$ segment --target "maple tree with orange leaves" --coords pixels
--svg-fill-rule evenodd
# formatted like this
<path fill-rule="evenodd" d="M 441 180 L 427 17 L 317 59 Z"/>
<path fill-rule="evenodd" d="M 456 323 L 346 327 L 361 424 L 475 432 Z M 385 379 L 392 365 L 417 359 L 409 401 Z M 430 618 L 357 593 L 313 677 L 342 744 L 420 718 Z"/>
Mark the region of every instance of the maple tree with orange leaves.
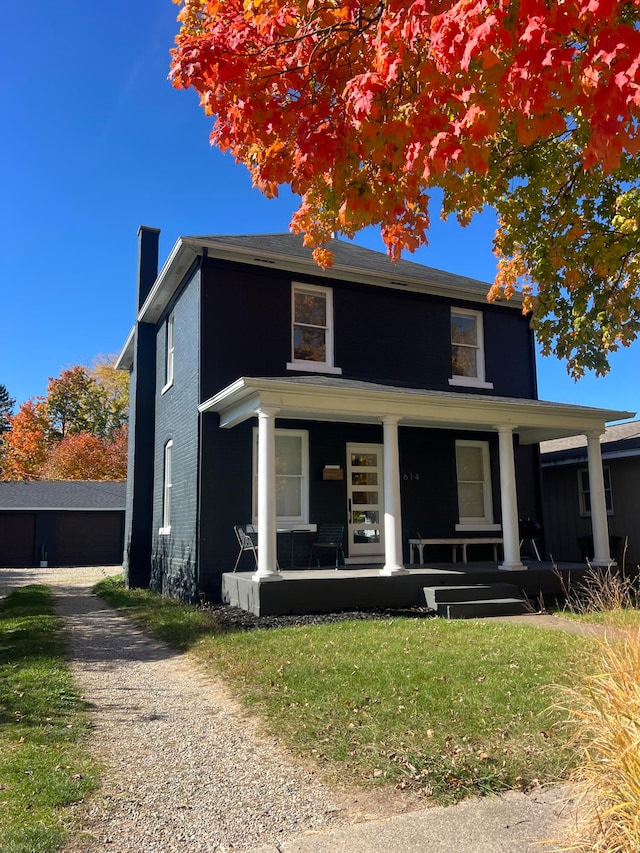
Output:
<path fill-rule="evenodd" d="M 377 225 L 393 259 L 428 242 L 430 194 L 440 190 L 442 216 L 455 215 L 463 225 L 488 204 L 497 210 L 499 224 L 494 243 L 499 269 L 489 299 L 508 298 L 520 290 L 545 354 L 556 353 L 576 378 L 589 368 L 604 374 L 608 369 L 608 353 L 630 343 L 640 331 L 640 178 L 638 124 L 640 109 L 640 0 L 382 0 L 375 2 L 339 0 L 176 0 L 181 7 L 170 76 L 176 88 L 195 88 L 206 113 L 215 118 L 211 141 L 250 169 L 255 187 L 272 197 L 284 183 L 302 198 L 290 226 L 303 235 L 320 265 L 330 265 L 332 258 L 323 246 L 336 231 L 350 238 L 366 226 Z"/>
<path fill-rule="evenodd" d="M 49 379 L 46 396 L 29 400 L 21 405 L 14 416 L 7 416 L 8 429 L 3 434 L 0 480 L 126 480 L 128 440 L 128 375 L 114 369 L 114 357 L 99 356 L 91 368 L 77 365 L 63 370 L 59 377 Z"/>

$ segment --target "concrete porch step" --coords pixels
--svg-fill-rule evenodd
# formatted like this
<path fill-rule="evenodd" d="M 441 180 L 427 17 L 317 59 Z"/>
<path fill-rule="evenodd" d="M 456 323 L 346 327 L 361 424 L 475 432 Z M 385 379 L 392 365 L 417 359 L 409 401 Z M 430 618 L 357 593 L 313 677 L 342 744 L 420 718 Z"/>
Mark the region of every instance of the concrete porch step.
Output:
<path fill-rule="evenodd" d="M 492 616 L 519 615 L 529 612 L 529 605 L 521 596 L 517 587 L 511 584 L 498 583 L 493 585 L 487 584 L 463 586 L 443 586 L 425 587 L 423 590 L 428 607 L 440 616 L 450 619 L 479 618 Z"/>

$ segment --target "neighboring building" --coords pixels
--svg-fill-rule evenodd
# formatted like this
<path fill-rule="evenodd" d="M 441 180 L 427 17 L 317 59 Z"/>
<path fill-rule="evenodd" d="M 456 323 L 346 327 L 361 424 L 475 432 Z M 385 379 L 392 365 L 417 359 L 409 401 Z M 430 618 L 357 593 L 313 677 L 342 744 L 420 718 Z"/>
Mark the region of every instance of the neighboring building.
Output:
<path fill-rule="evenodd" d="M 538 444 L 541 440 L 603 430 L 606 421 L 628 417 L 628 413 L 543 402 L 537 399 L 534 338 L 517 300 L 487 304 L 488 284 L 405 261 L 392 264 L 385 255 L 333 239 L 334 266 L 320 270 L 299 237 L 290 234 L 180 237 L 158 275 L 158 230 L 144 227 L 139 232 L 138 318 L 117 363 L 131 372 L 130 450 L 124 566 L 131 586 L 152 586 L 179 597 L 220 599 L 223 573 L 232 571 L 238 551 L 234 525 L 252 522 L 259 531 L 260 545 L 256 584 L 279 578 L 276 556 L 282 566 L 293 552 L 293 534 L 277 534 L 277 529 L 314 532 L 322 523 L 344 524 L 347 566 L 381 566 L 382 575 L 402 574 L 410 558 L 408 540 L 413 537 L 503 537 L 503 569 L 521 570 L 518 518 L 542 518 Z M 597 516 L 596 558 L 608 560 L 606 518 Z M 450 560 L 450 546 L 428 545 L 425 558 Z M 474 558 L 493 558 L 493 547 L 475 545 Z M 254 569 L 250 553 L 240 568 Z"/>
<path fill-rule="evenodd" d="M 124 525 L 126 486 L 125 482 L 79 481 L 29 481 L 25 482 L 0 482 L 0 567 L 19 567 L 38 566 L 43 559 L 51 566 L 84 565 L 115 565 L 121 563 L 124 539 Z"/>
<path fill-rule="evenodd" d="M 548 551 L 556 560 L 583 560 L 592 556 L 593 543 L 591 524 L 592 503 L 590 489 L 586 439 L 580 435 L 568 438 L 546 441 L 541 444 L 544 505 L 544 525 Z M 606 508 L 612 555 L 620 564 L 623 560 L 627 566 L 640 565 L 640 420 L 607 427 L 600 439 L 602 457 Z"/>

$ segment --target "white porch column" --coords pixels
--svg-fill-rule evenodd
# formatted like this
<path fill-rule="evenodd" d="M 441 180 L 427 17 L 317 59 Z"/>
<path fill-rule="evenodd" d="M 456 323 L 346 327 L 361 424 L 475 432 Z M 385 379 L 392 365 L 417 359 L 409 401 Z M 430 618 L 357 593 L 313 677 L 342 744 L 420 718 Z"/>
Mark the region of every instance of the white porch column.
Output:
<path fill-rule="evenodd" d="M 588 468 L 591 509 L 591 519 L 594 548 L 592 564 L 598 566 L 606 566 L 616 562 L 611 558 L 610 551 L 604 479 L 599 432 L 587 432 Z"/>
<path fill-rule="evenodd" d="M 380 573 L 385 576 L 408 573 L 403 564 L 402 532 L 399 457 L 398 422 L 399 418 L 393 416 L 382 417 L 384 442 L 383 451 L 384 491 L 384 524 L 385 546 L 385 564 Z"/>
<path fill-rule="evenodd" d="M 496 428 L 499 435 L 499 456 L 503 544 L 504 552 L 504 561 L 498 568 L 511 571 L 527 569 L 521 562 L 515 466 L 513 443 L 513 426 L 499 425 Z"/>
<path fill-rule="evenodd" d="M 258 421 L 258 568 L 251 578 L 255 581 L 261 581 L 282 579 L 277 567 L 276 501 L 275 478 L 275 417 L 278 409 L 272 407 L 262 406 L 257 411 Z"/>

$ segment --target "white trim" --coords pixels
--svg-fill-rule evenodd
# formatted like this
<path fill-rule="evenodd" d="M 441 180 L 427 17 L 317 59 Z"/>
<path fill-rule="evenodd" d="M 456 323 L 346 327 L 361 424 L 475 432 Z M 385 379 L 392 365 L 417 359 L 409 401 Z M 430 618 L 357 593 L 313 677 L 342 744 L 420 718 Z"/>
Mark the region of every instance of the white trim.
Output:
<path fill-rule="evenodd" d="M 474 387 L 493 388 L 493 384 L 486 381 L 485 368 L 485 354 L 483 324 L 483 315 L 481 311 L 451 306 L 450 313 L 451 351 L 454 346 L 465 347 L 476 351 L 476 368 L 477 372 L 475 376 L 469 376 L 453 373 L 453 356 L 451 352 L 452 375 L 448 384 L 457 385 L 466 385 Z M 473 317 L 476 322 L 476 345 L 454 341 L 452 331 L 454 316 L 467 317 Z"/>
<path fill-rule="evenodd" d="M 162 525 L 159 531 L 159 535 L 168 535 L 171 531 L 171 505 L 172 499 L 173 439 L 169 439 L 164 446 L 163 489 L 162 496 L 163 500 L 162 505 Z"/>
<path fill-rule="evenodd" d="M 173 311 L 167 317 L 164 329 L 165 339 L 164 374 L 164 385 L 161 391 L 161 395 L 165 393 L 174 385 L 174 359 L 175 355 L 174 334 L 175 317 Z"/>
<path fill-rule="evenodd" d="M 296 370 L 308 370 L 314 372 L 322 372 L 341 373 L 342 371 L 334 367 L 334 324 L 333 301 L 333 288 L 325 286 L 311 285 L 294 281 L 291 285 L 291 361 L 287 363 L 287 369 Z M 325 361 L 318 361 L 311 359 L 295 359 L 295 334 L 296 326 L 306 326 L 313 329 L 324 329 L 325 339 Z M 325 301 L 325 326 L 317 326 L 296 322 L 296 297 L 297 293 L 306 293 L 317 296 L 323 296 Z"/>
<path fill-rule="evenodd" d="M 287 370 L 319 373 L 342 375 L 342 368 L 328 365 L 324 363 L 309 361 L 300 361 L 298 362 L 289 362 L 285 365 Z"/>
<path fill-rule="evenodd" d="M 585 490 L 583 484 L 583 480 L 582 475 L 586 474 L 589 479 L 589 468 L 584 466 L 577 469 L 579 506 L 580 517 L 590 518 L 592 514 L 592 510 L 587 510 L 585 506 L 585 494 L 591 491 L 590 486 Z M 606 497 L 608 491 L 610 500 L 610 507 L 606 507 L 607 516 L 614 516 L 613 496 L 613 492 L 611 480 L 611 470 L 609 465 L 602 465 L 605 497 L 605 507 L 606 505 Z"/>
<path fill-rule="evenodd" d="M 478 523 L 465 522 L 455 524 L 455 530 L 460 532 L 479 531 L 499 531 L 503 529 L 500 523 Z"/>
<path fill-rule="evenodd" d="M 476 530 L 494 529 L 493 508 L 489 443 L 485 440 L 472 440 L 460 439 L 455 441 L 456 478 L 458 501 L 458 510 L 460 514 L 460 502 L 459 487 L 461 482 L 473 482 L 468 480 L 461 480 L 458 464 L 458 448 L 469 447 L 480 449 L 482 455 L 483 491 L 483 506 L 484 512 L 483 516 L 464 516 L 460 515 L 458 524 L 466 526 L 460 529 L 456 524 L 456 529 Z"/>
<path fill-rule="evenodd" d="M 469 377 L 456 376 L 449 378 L 448 383 L 453 386 L 474 387 L 486 389 L 490 390 L 494 388 L 494 384 L 491 382 L 482 381 Z"/>
<path fill-rule="evenodd" d="M 275 428 L 275 442 L 277 447 L 278 438 L 282 436 L 301 438 L 301 473 L 299 478 L 301 485 L 301 514 L 297 516 L 276 516 L 276 526 L 281 526 L 290 529 L 315 529 L 315 525 L 309 525 L 309 490 L 310 486 L 309 469 L 309 436 L 307 430 L 284 429 Z M 252 445 L 252 523 L 257 527 L 259 522 L 257 501 L 258 497 L 258 451 L 259 429 L 254 426 Z M 275 481 L 277 482 L 278 476 L 274 471 Z"/>

